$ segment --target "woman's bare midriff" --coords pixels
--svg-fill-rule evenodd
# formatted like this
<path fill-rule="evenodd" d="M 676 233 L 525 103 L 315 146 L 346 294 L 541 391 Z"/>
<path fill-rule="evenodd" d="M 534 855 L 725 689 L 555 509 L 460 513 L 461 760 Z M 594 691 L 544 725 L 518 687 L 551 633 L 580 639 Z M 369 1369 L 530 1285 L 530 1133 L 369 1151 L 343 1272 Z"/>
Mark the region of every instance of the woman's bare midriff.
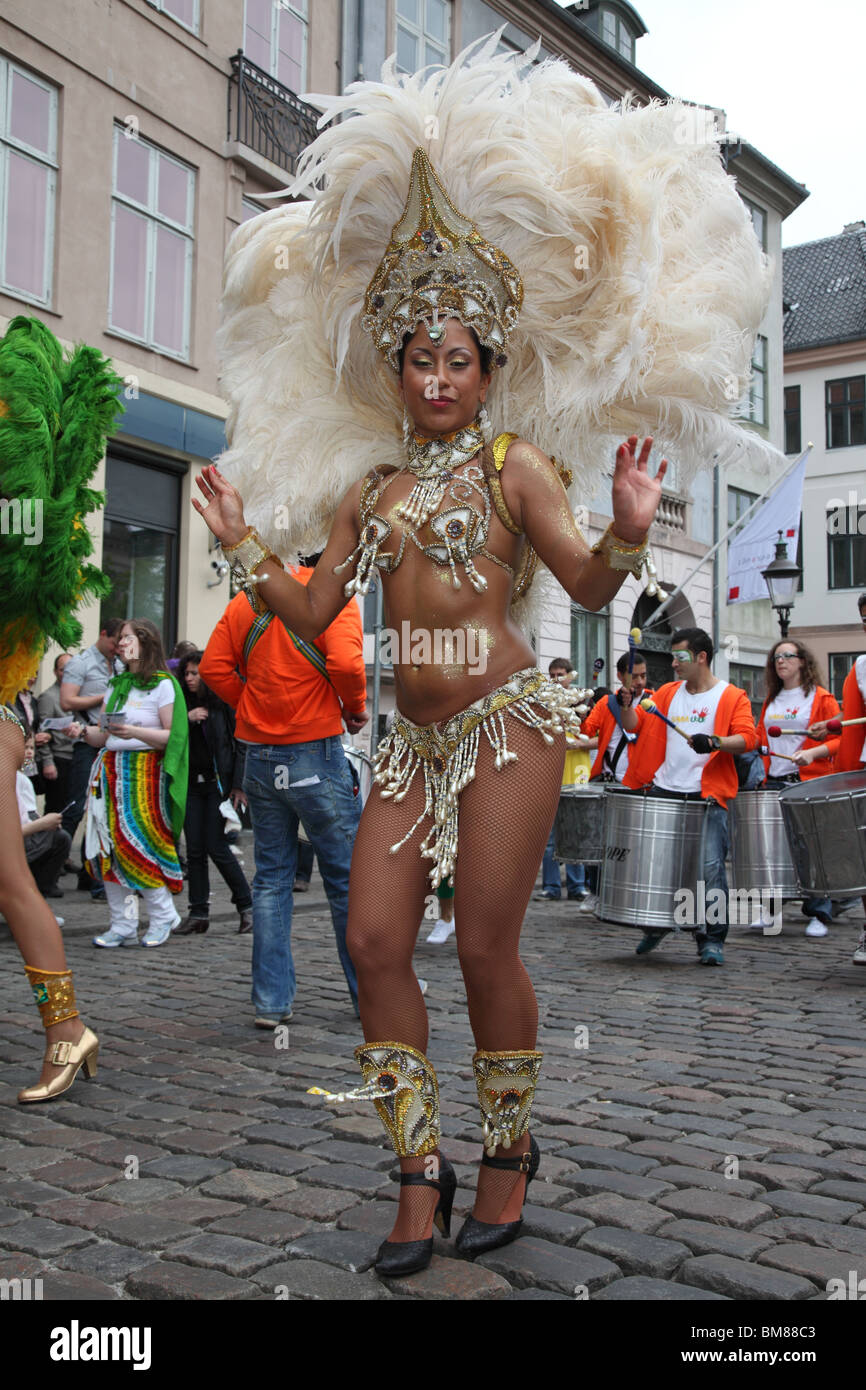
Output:
<path fill-rule="evenodd" d="M 397 709 L 417 725 L 442 722 L 504 683 L 513 673 L 536 664 L 534 652 L 510 614 L 513 576 L 483 555 L 474 556 L 474 567 L 487 581 L 487 590 L 477 593 L 461 563 L 454 562 L 460 587 L 455 589 L 451 569 L 438 564 L 409 541 L 398 569 L 390 574 L 379 571 L 382 576 L 385 626 L 391 635 L 382 639 L 383 656 L 392 651 Z M 377 510 L 394 528 L 383 549 L 396 554 L 403 532 L 394 508 L 408 496 L 415 479 L 407 475 L 395 478 L 386 489 Z M 507 531 L 492 508 L 486 549 L 518 571 L 525 539 Z M 418 534 L 423 545 L 439 542 L 427 525 Z M 471 500 L 481 510 L 484 501 L 476 492 Z M 440 509 L 456 504 L 447 495 Z"/>

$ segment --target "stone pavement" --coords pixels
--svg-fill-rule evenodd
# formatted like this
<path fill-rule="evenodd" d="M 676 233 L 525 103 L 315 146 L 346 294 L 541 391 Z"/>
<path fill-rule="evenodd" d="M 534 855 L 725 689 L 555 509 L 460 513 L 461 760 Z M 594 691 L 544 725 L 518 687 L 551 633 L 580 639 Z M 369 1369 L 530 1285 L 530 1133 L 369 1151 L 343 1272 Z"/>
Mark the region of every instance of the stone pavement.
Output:
<path fill-rule="evenodd" d="M 543 1155 L 519 1242 L 469 1264 L 439 1235 L 429 1271 L 385 1286 L 371 1270 L 377 1246 L 392 1224 L 395 1162 L 371 1106 L 332 1106 L 305 1093 L 312 1084 L 340 1090 L 358 1080 L 351 1054 L 361 1036 L 342 981 L 321 885 L 297 901 L 294 937 L 299 988 L 292 1021 L 281 1037 L 254 1031 L 249 1000 L 250 936 L 240 937 L 224 887 L 218 879 L 211 930 L 152 950 L 95 951 L 89 937 L 107 925 L 107 909 L 74 890 L 67 876 L 65 898 L 52 904 L 66 917 L 65 939 L 84 1014 L 102 1040 L 98 1076 L 49 1106 L 18 1107 L 15 1092 L 35 1078 L 42 1036 L 17 952 L 5 927 L 0 927 L 0 973 L 6 1010 L 0 1030 L 0 1279 L 42 1278 L 44 1299 L 139 1300 L 376 1299 L 826 1300 L 828 1280 L 866 1279 L 866 969 L 851 964 L 861 913 L 852 911 L 822 940 L 806 940 L 800 913 L 789 909 L 781 938 L 732 930 L 724 970 L 698 967 L 690 939 L 670 939 L 649 958 L 634 957 L 637 932 L 576 914 L 573 903 L 531 904 L 524 931 L 524 959 L 539 993 L 544 1064 L 532 1125 Z M 480 1146 L 471 1062 L 473 1048 L 453 938 L 444 946 L 424 945 L 424 927 L 415 967 L 429 982 L 430 1048 L 443 1095 L 443 1146 L 458 1173 L 457 1219 L 470 1208 Z"/>

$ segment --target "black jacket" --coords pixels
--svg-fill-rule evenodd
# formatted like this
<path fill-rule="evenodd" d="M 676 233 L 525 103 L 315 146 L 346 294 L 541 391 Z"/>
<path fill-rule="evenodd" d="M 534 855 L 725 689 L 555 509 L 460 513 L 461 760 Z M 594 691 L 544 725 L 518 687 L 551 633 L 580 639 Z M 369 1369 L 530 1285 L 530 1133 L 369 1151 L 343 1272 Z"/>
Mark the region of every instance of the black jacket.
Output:
<path fill-rule="evenodd" d="M 212 758 L 214 768 L 223 798 L 228 797 L 232 789 L 242 787 L 245 761 L 245 752 L 235 739 L 235 716 L 231 708 L 211 693 L 208 702 L 208 716 L 201 726 L 202 732 Z M 201 697 L 185 690 L 188 708 L 194 708 L 202 703 Z"/>

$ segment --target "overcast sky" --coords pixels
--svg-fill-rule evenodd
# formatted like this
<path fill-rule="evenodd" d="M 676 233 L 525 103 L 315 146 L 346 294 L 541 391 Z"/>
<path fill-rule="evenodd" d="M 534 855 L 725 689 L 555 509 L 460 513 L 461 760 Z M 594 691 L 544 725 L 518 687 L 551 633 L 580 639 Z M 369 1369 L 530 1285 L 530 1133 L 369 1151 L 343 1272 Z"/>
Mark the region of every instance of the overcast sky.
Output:
<path fill-rule="evenodd" d="M 649 32 L 636 43 L 636 66 L 674 96 L 725 109 L 729 126 L 796 181 L 805 184 L 811 195 L 782 225 L 783 245 L 793 245 L 840 233 L 846 223 L 866 218 L 866 5 L 863 0 L 631 0 Z"/>

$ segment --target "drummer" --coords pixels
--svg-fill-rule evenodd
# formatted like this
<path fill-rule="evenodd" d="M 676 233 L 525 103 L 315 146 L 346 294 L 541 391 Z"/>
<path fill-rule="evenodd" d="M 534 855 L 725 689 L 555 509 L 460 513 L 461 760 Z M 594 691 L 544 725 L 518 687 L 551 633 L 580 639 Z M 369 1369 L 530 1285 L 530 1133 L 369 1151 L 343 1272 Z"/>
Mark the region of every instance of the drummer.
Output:
<path fill-rule="evenodd" d="M 652 693 L 647 686 L 647 668 L 645 658 L 635 652 L 630 691 L 622 684 L 615 694 L 611 694 L 599 700 L 583 722 L 579 739 L 585 748 L 596 751 L 590 774 L 590 780 L 598 780 L 623 782 L 628 766 L 629 748 L 637 735 L 625 733 L 622 722 L 622 708 L 639 702 L 644 696 Z M 628 670 L 629 653 L 625 653 L 617 661 L 617 673 L 622 683 Z M 648 716 L 641 710 L 637 710 L 639 722 Z"/>
<path fill-rule="evenodd" d="M 866 653 L 856 659 L 844 683 L 843 690 L 842 715 L 843 721 L 866 718 Z M 851 724 L 843 728 L 833 770 L 839 772 L 854 771 L 866 767 L 866 727 L 862 724 Z M 860 965 L 866 965 L 866 924 L 852 961 Z M 828 732 L 824 720 L 810 725 L 809 736 L 817 740 L 825 738 Z M 858 613 L 866 635 L 866 590 L 858 598 Z M 863 907 L 866 914 L 866 896 L 863 897 Z"/>
<path fill-rule="evenodd" d="M 826 775 L 833 771 L 833 760 L 840 742 L 838 737 L 823 741 L 811 737 L 804 731 L 814 724 L 823 723 L 839 714 L 839 707 L 835 697 L 819 683 L 819 673 L 816 659 L 810 649 L 796 639 L 783 638 L 772 647 L 768 655 L 765 675 L 767 695 L 758 722 L 759 741 L 761 746 L 769 745 L 770 753 L 763 758 L 766 774 L 763 786 L 769 789 L 782 789 L 788 785 Z M 831 898 L 827 897 L 806 897 L 801 907 L 808 920 L 805 930 L 807 937 L 822 937 L 827 935 L 832 918 Z M 782 731 L 778 736 L 768 736 L 767 729 L 778 725 Z"/>
<path fill-rule="evenodd" d="M 699 924 L 694 939 L 702 965 L 724 965 L 723 944 L 727 935 L 728 886 L 725 865 L 729 843 L 727 801 L 738 793 L 738 775 L 733 755 L 753 750 L 757 744 L 757 733 L 746 691 L 715 677 L 710 669 L 715 649 L 709 634 L 698 628 L 681 628 L 672 635 L 671 653 L 675 679 L 659 688 L 652 701 L 683 733 L 683 737 L 651 713 L 639 724 L 635 708 L 623 709 L 623 728 L 641 735 L 631 750 L 625 785 L 635 789 L 648 787 L 654 795 L 684 799 L 702 799 L 708 802 L 704 852 L 703 875 L 706 899 L 719 888 L 724 902 L 715 914 L 725 921 Z M 656 948 L 670 929 L 646 931 L 635 952 L 642 956 Z"/>

